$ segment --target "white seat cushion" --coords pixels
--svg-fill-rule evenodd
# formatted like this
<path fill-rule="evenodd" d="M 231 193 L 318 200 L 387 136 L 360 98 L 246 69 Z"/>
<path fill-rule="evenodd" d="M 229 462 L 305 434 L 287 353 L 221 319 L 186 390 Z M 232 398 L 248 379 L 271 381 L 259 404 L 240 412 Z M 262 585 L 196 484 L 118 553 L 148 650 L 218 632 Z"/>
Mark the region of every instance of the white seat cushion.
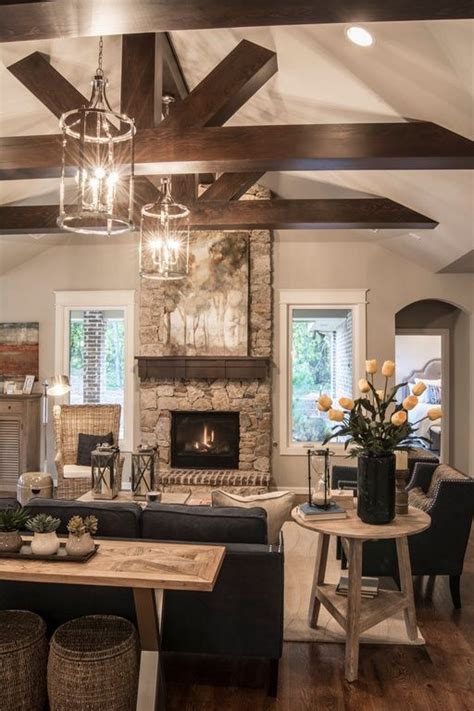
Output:
<path fill-rule="evenodd" d="M 68 479 L 85 478 L 91 478 L 91 466 L 86 466 L 74 464 L 64 465 L 64 478 Z"/>
<path fill-rule="evenodd" d="M 264 509 L 267 515 L 268 544 L 278 545 L 279 541 L 279 537 L 280 531 L 285 521 L 287 520 L 295 502 L 295 494 L 292 492 L 270 492 L 263 494 L 259 494 L 248 496 L 241 496 L 218 489 L 211 492 L 212 506 L 231 506 L 249 508 L 259 507 Z"/>

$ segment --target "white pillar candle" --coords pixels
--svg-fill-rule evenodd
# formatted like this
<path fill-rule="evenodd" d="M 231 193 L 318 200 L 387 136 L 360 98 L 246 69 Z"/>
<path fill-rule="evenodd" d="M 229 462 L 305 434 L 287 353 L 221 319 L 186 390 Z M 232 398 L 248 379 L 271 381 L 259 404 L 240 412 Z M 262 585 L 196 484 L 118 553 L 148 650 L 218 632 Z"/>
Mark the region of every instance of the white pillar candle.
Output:
<path fill-rule="evenodd" d="M 405 451 L 397 451 L 395 452 L 396 462 L 396 470 L 407 470 L 408 468 L 408 453 Z"/>

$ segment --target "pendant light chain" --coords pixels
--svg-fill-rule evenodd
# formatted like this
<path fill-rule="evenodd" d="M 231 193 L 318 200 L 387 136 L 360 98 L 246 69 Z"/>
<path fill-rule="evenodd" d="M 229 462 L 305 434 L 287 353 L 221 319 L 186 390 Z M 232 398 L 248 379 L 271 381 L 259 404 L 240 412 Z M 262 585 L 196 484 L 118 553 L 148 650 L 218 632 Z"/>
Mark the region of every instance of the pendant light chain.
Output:
<path fill-rule="evenodd" d="M 98 75 L 102 76 L 103 74 L 103 36 L 99 36 L 99 43 L 98 62 L 98 66 L 96 72 Z"/>

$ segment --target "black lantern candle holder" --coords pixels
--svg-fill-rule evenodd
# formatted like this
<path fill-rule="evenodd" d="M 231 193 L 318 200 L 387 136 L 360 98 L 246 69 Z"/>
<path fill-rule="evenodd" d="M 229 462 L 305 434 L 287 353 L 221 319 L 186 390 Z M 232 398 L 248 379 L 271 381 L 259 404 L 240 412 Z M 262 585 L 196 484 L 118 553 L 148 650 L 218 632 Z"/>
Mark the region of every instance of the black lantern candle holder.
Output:
<path fill-rule="evenodd" d="M 118 494 L 120 487 L 119 456 L 120 452 L 119 448 L 106 444 L 100 444 L 91 454 L 92 484 L 92 495 L 94 499 L 99 499 L 110 500 L 115 498 Z"/>
<path fill-rule="evenodd" d="M 140 445 L 137 450 L 132 455 L 132 477 L 131 481 L 132 491 L 133 498 L 146 498 L 147 493 L 155 490 L 155 469 L 156 447 L 149 447 Z"/>
<path fill-rule="evenodd" d="M 327 449 L 307 449 L 308 495 L 308 504 L 311 506 L 316 506 L 320 508 L 327 509 L 331 507 L 331 492 L 330 469 L 330 458 L 335 453 Z M 317 468 L 313 467 L 318 476 L 318 487 L 313 495 L 312 489 L 312 469 L 315 462 L 317 463 Z"/>

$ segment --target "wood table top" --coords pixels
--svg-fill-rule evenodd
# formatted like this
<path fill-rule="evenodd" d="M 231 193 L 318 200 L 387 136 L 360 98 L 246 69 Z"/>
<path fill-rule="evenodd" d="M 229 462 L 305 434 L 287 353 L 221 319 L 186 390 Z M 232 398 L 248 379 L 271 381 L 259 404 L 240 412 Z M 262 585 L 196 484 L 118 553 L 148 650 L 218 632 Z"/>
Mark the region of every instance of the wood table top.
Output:
<path fill-rule="evenodd" d="M 346 509 L 347 518 L 343 519 L 312 521 L 303 521 L 298 512 L 298 506 L 292 510 L 292 518 L 300 526 L 317 532 L 329 535 L 335 535 L 345 538 L 353 538 L 366 540 L 373 539 L 390 539 L 403 537 L 419 533 L 431 526 L 431 519 L 428 514 L 411 506 L 407 515 L 397 515 L 392 522 L 382 525 L 374 525 L 365 523 L 358 517 L 355 509 Z"/>
<path fill-rule="evenodd" d="M 178 590 L 212 591 L 225 554 L 224 546 L 132 541 L 122 541 L 106 539 L 96 539 L 100 546 L 96 555 L 85 563 L 75 562 L 53 562 L 36 560 L 0 559 L 0 580 L 70 584 L 99 585 L 103 586 Z"/>

